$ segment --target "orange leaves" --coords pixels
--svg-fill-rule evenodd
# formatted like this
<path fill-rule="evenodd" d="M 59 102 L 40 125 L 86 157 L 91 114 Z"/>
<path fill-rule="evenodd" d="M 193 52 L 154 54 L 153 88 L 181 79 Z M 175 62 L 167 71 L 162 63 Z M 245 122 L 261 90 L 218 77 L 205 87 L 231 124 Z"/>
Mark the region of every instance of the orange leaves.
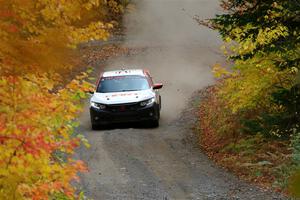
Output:
<path fill-rule="evenodd" d="M 88 82 L 83 80 L 85 78 L 87 78 L 87 74 L 85 73 L 80 74 L 82 75 L 76 76 L 77 80 L 72 80 L 66 87 L 71 90 L 73 91 L 77 91 L 79 92 L 81 91 L 86 92 L 91 91 L 94 87 L 93 85 Z"/>
<path fill-rule="evenodd" d="M 3 130 L 6 129 L 6 121 L 4 115 L 1 115 L 0 113 L 0 132 L 1 132 L 5 131 Z M 0 138 L 0 142 L 1 144 L 1 140 Z"/>
<path fill-rule="evenodd" d="M 4 18 L 5 19 L 6 18 L 15 16 L 15 15 L 12 11 L 8 10 L 1 10 L 0 13 L 0 18 L 3 19 Z"/>
<path fill-rule="evenodd" d="M 86 170 L 82 162 L 70 159 L 75 149 L 82 143 L 87 144 L 86 138 L 73 134 L 77 114 L 81 111 L 80 99 L 87 97 L 86 92 L 92 89 L 92 85 L 83 80 L 89 75 L 85 73 L 80 74 L 63 89 L 59 83 L 62 79 L 58 72 L 68 74 L 76 62 L 74 49 L 78 43 L 84 42 L 93 39 L 101 40 L 109 38 L 109 32 L 112 27 L 111 18 L 112 6 L 121 10 L 119 4 L 109 5 L 106 0 L 76 0 L 72 1 L 40 0 L 13 1 L 0 0 L 0 117 L 0 199 L 52 199 L 53 194 L 62 194 L 74 198 L 74 190 L 70 183 L 73 179 L 77 179 L 77 172 Z"/>
<path fill-rule="evenodd" d="M 88 170 L 84 162 L 79 160 L 78 160 L 74 163 L 74 167 L 80 172 L 87 172 Z"/>
<path fill-rule="evenodd" d="M 74 95 L 81 94 L 91 86 L 83 80 L 89 75 L 84 73 L 77 76 L 78 79 L 71 81 L 67 87 L 56 92 L 52 90 L 57 86 L 52 78 L 56 75 L 39 74 L 35 74 L 21 76 L 1 76 L 0 81 L 0 101 L 1 105 L 0 110 L 0 152 L 0 187 L 5 189 L 0 190 L 0 199 L 9 199 L 8 197 L 18 196 L 32 199 L 48 199 L 53 193 L 64 193 L 65 195 L 74 196 L 74 190 L 70 182 L 78 179 L 77 174 L 78 171 L 87 171 L 82 161 L 75 161 L 69 158 L 74 152 L 84 138 L 73 135 L 73 128 L 77 124 L 73 122 L 81 109 L 80 100 L 84 95 L 74 98 Z"/>
<path fill-rule="evenodd" d="M 110 8 L 105 0 L 90 0 L 84 1 L 80 0 L 72 1 L 63 1 L 28 0 L 24 1 L 0 1 L 0 35 L 1 39 L 0 44 L 0 73 L 5 72 L 11 74 L 29 72 L 36 72 L 36 70 L 46 71 L 67 69 L 71 67 L 75 59 L 73 49 L 79 43 L 91 40 L 91 39 L 104 40 L 109 37 L 109 32 L 113 25 L 106 20 L 109 15 Z"/>
<path fill-rule="evenodd" d="M 23 145 L 22 145 L 25 152 L 25 153 L 30 154 L 31 154 L 35 157 L 37 157 L 41 156 L 41 153 L 45 153 L 49 154 L 53 152 L 57 147 L 57 144 L 53 142 L 47 138 L 46 134 L 42 133 L 39 134 L 33 137 L 31 136 L 23 138 Z M 48 134 L 50 134 L 49 132 Z"/>

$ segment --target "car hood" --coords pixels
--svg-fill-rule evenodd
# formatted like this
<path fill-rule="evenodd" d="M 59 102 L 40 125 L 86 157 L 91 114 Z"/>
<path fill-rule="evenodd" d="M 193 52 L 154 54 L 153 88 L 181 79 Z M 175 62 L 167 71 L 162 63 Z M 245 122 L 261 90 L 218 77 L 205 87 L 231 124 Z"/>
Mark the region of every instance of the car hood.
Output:
<path fill-rule="evenodd" d="M 135 91 L 125 92 L 105 93 L 94 93 L 91 99 L 92 102 L 95 102 L 103 104 L 118 104 L 129 103 L 138 102 L 149 99 L 153 97 L 155 97 L 155 93 L 150 89 L 149 90 Z"/>

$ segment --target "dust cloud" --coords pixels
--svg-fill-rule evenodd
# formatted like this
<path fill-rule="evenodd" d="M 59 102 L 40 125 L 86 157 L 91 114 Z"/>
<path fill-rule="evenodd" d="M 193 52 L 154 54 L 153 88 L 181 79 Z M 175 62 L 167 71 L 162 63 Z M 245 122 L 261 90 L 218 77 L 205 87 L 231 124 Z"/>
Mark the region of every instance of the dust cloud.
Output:
<path fill-rule="evenodd" d="M 176 118 L 186 105 L 193 92 L 213 83 L 213 77 L 211 73 L 211 66 L 222 58 L 219 52 L 219 48 L 221 41 L 217 33 L 203 26 L 199 26 L 193 18 L 196 15 L 203 19 L 213 17 L 216 13 L 220 12 L 218 0 L 138 0 L 136 3 L 136 11 L 127 15 L 124 22 L 127 29 L 124 46 L 133 47 L 148 47 L 143 53 L 134 56 L 124 57 L 111 61 L 108 66 L 108 69 L 133 68 L 144 68 L 149 69 L 156 82 L 160 82 L 165 85 L 161 91 L 162 101 L 162 113 L 161 111 L 162 122 L 169 122 Z"/>

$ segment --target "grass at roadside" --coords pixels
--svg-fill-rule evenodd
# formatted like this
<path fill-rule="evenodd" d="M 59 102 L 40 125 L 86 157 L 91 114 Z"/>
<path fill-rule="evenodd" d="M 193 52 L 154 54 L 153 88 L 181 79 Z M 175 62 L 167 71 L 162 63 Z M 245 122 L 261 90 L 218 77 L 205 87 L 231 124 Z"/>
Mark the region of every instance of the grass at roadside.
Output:
<path fill-rule="evenodd" d="M 295 145 L 299 143 L 299 138 L 287 139 L 273 138 L 269 138 L 259 134 L 251 134 L 243 132 L 240 122 L 242 116 L 238 114 L 233 114 L 227 113 L 222 102 L 216 97 L 216 86 L 211 86 L 202 91 L 201 95 L 201 99 L 199 107 L 199 143 L 208 156 L 219 165 L 238 175 L 241 179 L 252 182 L 262 187 L 267 188 L 287 193 L 289 179 L 290 175 L 296 171 L 298 167 L 296 159 L 300 152 L 295 151 Z"/>

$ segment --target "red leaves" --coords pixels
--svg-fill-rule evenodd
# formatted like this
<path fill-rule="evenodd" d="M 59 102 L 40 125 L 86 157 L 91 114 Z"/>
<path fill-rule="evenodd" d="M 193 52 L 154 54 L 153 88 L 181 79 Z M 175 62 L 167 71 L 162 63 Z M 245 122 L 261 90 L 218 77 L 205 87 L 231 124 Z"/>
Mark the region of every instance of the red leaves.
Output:
<path fill-rule="evenodd" d="M 88 77 L 87 73 L 83 73 L 76 76 L 70 70 L 75 63 L 73 59 L 77 57 L 74 52 L 77 43 L 91 39 L 107 39 L 112 25 L 98 21 L 103 19 L 103 13 L 99 15 L 99 10 L 103 11 L 108 9 L 92 0 L 87 1 L 83 4 L 79 1 L 36 1 L 32 0 L 20 1 L 14 1 L 0 0 L 0 32 L 1 38 L 0 47 L 0 102 L 1 106 L 0 121 L 0 199 L 8 199 L 12 197 L 19 199 L 48 199 L 58 193 L 71 197 L 75 196 L 74 190 L 70 182 L 77 178 L 77 171 L 87 171 L 82 161 L 74 162 L 71 158 L 83 138 L 76 136 L 73 132 L 76 126 L 75 119 L 82 108 L 80 99 L 87 96 L 86 92 L 90 90 L 91 85 L 83 80 Z M 62 83 L 62 76 L 56 73 L 63 72 L 69 76 Z M 90 18 L 92 12 L 94 17 Z"/>
<path fill-rule="evenodd" d="M 26 128 L 24 127 L 19 131 L 23 131 L 24 135 L 14 134 L 13 133 L 9 135 L 0 135 L 0 144 L 3 144 L 9 141 L 17 141 L 16 145 L 19 149 L 21 148 L 27 153 L 31 154 L 35 157 L 39 157 L 42 152 L 51 153 L 58 145 L 55 143 L 48 142 L 47 139 L 46 134 L 42 133 L 39 134 L 35 136 L 31 136 L 26 134 L 26 130 L 30 130 L 30 127 Z"/>
<path fill-rule="evenodd" d="M 0 133 L 3 132 L 6 127 L 6 121 L 4 115 L 1 115 L 0 113 Z"/>
<path fill-rule="evenodd" d="M 77 57 L 74 52 L 77 43 L 91 39 L 107 39 L 111 25 L 100 21 L 107 15 L 110 19 L 109 9 L 91 0 L 87 0 L 83 5 L 81 1 L 36 1 L 32 0 L 20 1 L 14 1 L 0 0 L 0 33 L 1 37 L 0 46 L 0 102 L 1 106 L 0 117 L 0 199 L 8 199 L 14 197 L 18 199 L 48 199 L 57 193 L 66 195 L 73 198 L 75 195 L 74 190 L 70 182 L 77 178 L 77 171 L 87 171 L 82 161 L 74 162 L 71 158 L 83 138 L 76 136 L 73 132 L 76 125 L 75 118 L 82 108 L 80 99 L 87 96 L 86 92 L 90 90 L 91 84 L 84 81 L 88 74 L 84 73 L 74 75 L 71 69 L 75 63 L 73 59 Z M 69 75 L 62 85 L 62 78 L 65 74 Z M 64 72 L 64 75 L 58 75 L 57 72 Z"/>
<path fill-rule="evenodd" d="M 73 134 L 73 129 L 77 124 L 73 122 L 80 109 L 80 99 L 73 97 L 75 93 L 84 91 L 90 85 L 84 84 L 80 79 L 72 82 L 73 86 L 62 89 L 57 92 L 50 92 L 46 88 L 52 88 L 52 82 L 56 83 L 46 75 L 36 75 L 32 74 L 25 77 L 17 76 L 8 76 L 0 78 L 0 82 L 1 110 L 4 112 L 0 114 L 0 152 L 0 169 L 0 187 L 7 188 L 0 191 L 0 199 L 6 199 L 7 196 L 20 195 L 27 198 L 34 199 L 48 199 L 49 195 L 56 193 L 62 193 L 71 197 L 74 197 L 74 191 L 70 182 L 73 180 L 79 180 L 76 172 L 82 172 L 87 170 L 83 162 L 70 159 L 75 149 L 80 145 L 81 139 Z M 75 82 L 77 87 L 73 87 Z"/>
<path fill-rule="evenodd" d="M 6 77 L 7 82 L 13 85 L 17 84 L 18 80 L 18 77 L 16 76 L 11 76 L 13 75 Z"/>
<path fill-rule="evenodd" d="M 6 141 L 11 138 L 8 136 L 1 136 L 0 134 L 0 143 L 2 146 L 5 142 Z"/>
<path fill-rule="evenodd" d="M 57 145 L 54 142 L 54 144 L 47 141 L 46 135 L 43 133 L 41 133 L 34 137 L 24 137 L 23 140 L 23 147 L 25 152 L 28 153 L 32 154 L 35 157 L 41 156 L 39 155 L 43 152 L 44 152 L 48 154 L 53 152 Z"/>
<path fill-rule="evenodd" d="M 17 26 L 12 24 L 13 25 L 10 25 L 6 27 L 7 31 L 7 32 L 11 33 L 15 33 L 19 31 L 19 28 Z"/>
<path fill-rule="evenodd" d="M 0 18 L 6 18 L 15 16 L 15 12 L 14 14 L 11 10 L 4 10 L 0 11 Z"/>

